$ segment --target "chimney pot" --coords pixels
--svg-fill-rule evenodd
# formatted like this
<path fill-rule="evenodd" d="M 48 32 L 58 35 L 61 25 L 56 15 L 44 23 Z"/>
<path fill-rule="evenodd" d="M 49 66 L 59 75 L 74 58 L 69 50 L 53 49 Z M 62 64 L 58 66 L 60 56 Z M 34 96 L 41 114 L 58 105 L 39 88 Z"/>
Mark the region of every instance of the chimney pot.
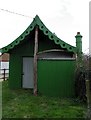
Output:
<path fill-rule="evenodd" d="M 77 32 L 77 34 L 80 34 L 80 32 Z"/>

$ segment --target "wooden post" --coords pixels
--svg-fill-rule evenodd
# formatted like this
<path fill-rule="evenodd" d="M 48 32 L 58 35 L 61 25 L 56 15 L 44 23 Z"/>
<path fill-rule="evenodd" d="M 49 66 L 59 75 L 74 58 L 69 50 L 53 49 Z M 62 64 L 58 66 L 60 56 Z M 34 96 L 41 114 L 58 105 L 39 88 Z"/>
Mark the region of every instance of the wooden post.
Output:
<path fill-rule="evenodd" d="M 86 118 L 90 118 L 90 120 L 91 120 L 91 96 L 90 85 L 90 81 L 88 80 L 86 80 L 86 90 L 87 102 L 88 106 L 86 107 L 88 107 L 87 114 Z"/>
<path fill-rule="evenodd" d="M 34 95 L 37 96 L 37 59 L 38 45 L 38 27 L 36 25 L 35 32 L 35 39 L 34 52 Z"/>
<path fill-rule="evenodd" d="M 3 74 L 3 79 L 5 82 L 5 69 L 3 69 L 4 73 Z"/>

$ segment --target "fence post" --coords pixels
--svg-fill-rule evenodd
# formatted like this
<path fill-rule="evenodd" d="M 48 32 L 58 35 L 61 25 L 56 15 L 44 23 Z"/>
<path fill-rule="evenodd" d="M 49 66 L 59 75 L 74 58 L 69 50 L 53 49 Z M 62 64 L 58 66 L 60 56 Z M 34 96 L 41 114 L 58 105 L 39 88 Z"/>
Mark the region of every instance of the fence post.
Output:
<path fill-rule="evenodd" d="M 5 70 L 7 69 L 3 69 L 4 71 L 3 76 L 4 74 L 3 79 L 5 82 Z"/>
<path fill-rule="evenodd" d="M 85 117 L 90 118 L 90 120 L 91 120 L 91 97 L 90 85 L 90 81 L 88 80 L 86 80 L 86 90 L 87 102 L 88 105 L 87 116 Z"/>

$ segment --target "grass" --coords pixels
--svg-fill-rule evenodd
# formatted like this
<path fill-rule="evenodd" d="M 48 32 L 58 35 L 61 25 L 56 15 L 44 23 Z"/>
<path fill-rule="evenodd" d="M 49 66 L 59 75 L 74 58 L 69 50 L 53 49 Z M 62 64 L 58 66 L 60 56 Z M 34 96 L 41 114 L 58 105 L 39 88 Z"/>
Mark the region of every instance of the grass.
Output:
<path fill-rule="evenodd" d="M 10 90 L 8 87 L 8 81 L 3 81 L 5 82 L 2 82 L 2 113 L 2 117 L 5 118 L 84 118 L 86 111 L 86 105 L 82 103 L 78 103 L 75 99 L 63 99 L 50 97 L 42 96 L 33 96 L 32 92 L 29 90 L 17 89 L 19 90 Z"/>

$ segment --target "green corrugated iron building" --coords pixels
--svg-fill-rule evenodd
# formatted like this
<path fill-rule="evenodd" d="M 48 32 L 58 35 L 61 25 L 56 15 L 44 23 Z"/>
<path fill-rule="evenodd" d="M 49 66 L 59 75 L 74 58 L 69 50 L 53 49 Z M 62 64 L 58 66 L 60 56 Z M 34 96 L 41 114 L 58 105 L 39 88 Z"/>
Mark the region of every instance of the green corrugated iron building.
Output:
<path fill-rule="evenodd" d="M 15 40 L 10 44 L 1 49 L 0 50 L 2 53 L 9 53 L 10 55 L 9 68 L 9 85 L 10 89 L 33 89 L 35 95 L 39 94 L 40 95 L 52 96 L 61 97 L 74 97 L 75 95 L 75 76 L 76 60 L 80 60 L 81 59 L 82 49 L 82 44 L 80 32 L 77 33 L 76 38 L 76 47 L 70 45 L 60 39 L 54 34 L 45 26 L 41 20 L 38 15 L 36 15 L 32 22 L 26 30 Z"/>

